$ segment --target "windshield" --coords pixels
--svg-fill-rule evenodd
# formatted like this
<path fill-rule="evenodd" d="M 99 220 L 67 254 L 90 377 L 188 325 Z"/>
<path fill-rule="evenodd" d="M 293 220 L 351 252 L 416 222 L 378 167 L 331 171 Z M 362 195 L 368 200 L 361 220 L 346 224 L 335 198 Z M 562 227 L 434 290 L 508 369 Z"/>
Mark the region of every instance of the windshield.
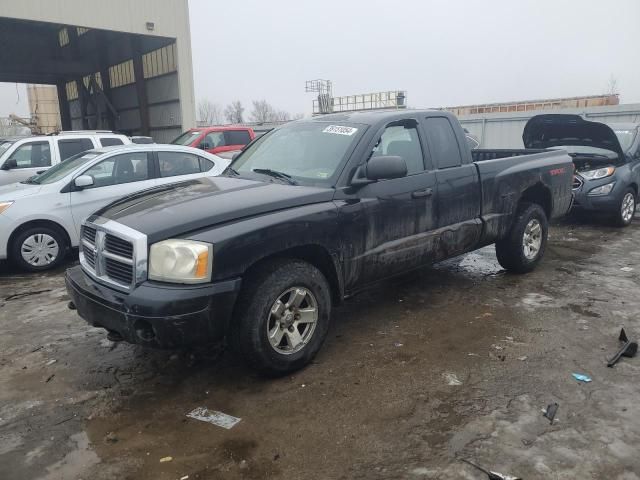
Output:
<path fill-rule="evenodd" d="M 615 133 L 622 148 L 622 150 L 626 152 L 631 146 L 634 140 L 636 134 L 636 130 L 615 130 Z"/>
<path fill-rule="evenodd" d="M 0 141 L 0 159 L 8 149 L 12 146 L 14 142 L 8 141 Z"/>
<path fill-rule="evenodd" d="M 27 183 L 44 184 L 48 184 L 53 183 L 63 178 L 80 166 L 96 158 L 100 154 L 95 152 L 82 152 L 50 168 L 41 174 L 30 178 Z"/>
<path fill-rule="evenodd" d="M 316 185 L 331 185 L 340 172 L 339 168 L 350 148 L 360 137 L 366 128 L 364 125 L 349 123 L 332 124 L 314 121 L 312 122 L 292 123 L 279 128 L 260 138 L 248 147 L 230 167 L 239 174 L 252 174 L 258 170 L 271 170 L 282 173 L 292 178 L 296 183 Z"/>
<path fill-rule="evenodd" d="M 199 131 L 187 131 L 182 134 L 175 139 L 171 143 L 173 144 L 187 146 L 191 145 L 202 133 Z"/>

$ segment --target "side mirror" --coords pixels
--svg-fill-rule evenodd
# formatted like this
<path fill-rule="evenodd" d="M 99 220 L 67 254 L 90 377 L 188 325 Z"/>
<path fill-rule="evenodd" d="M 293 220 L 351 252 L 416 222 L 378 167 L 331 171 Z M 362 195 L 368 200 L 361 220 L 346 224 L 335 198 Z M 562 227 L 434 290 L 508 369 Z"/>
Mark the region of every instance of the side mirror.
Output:
<path fill-rule="evenodd" d="M 407 166 L 405 160 L 399 156 L 380 156 L 376 157 L 372 157 L 366 164 L 366 179 L 374 181 L 385 179 L 391 179 L 404 177 L 407 173 Z"/>
<path fill-rule="evenodd" d="M 94 180 L 92 176 L 88 175 L 83 175 L 76 177 L 74 180 L 74 185 L 78 188 L 82 189 L 94 185 Z"/>
<path fill-rule="evenodd" d="M 199 148 L 203 150 L 208 150 L 212 148 L 212 146 L 207 142 L 201 142 L 198 147 Z"/>
<path fill-rule="evenodd" d="M 7 159 L 2 166 L 2 170 L 9 170 L 17 168 L 17 163 L 16 159 L 10 158 L 11 159 Z"/>

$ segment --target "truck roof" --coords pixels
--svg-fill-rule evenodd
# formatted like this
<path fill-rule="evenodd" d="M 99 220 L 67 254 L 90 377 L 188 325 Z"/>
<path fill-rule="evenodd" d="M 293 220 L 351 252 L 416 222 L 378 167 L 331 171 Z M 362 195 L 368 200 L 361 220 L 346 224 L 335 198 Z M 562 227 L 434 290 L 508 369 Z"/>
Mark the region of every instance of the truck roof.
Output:
<path fill-rule="evenodd" d="M 328 122 L 350 122 L 368 125 L 372 125 L 410 118 L 417 116 L 443 116 L 457 121 L 456 117 L 449 112 L 438 110 L 432 110 L 428 109 L 418 110 L 411 109 L 411 110 L 404 109 L 400 110 L 388 110 L 368 111 L 337 113 L 315 116 L 309 121 Z"/>
<path fill-rule="evenodd" d="M 191 128 L 187 131 L 210 132 L 218 131 L 235 130 L 242 130 L 249 131 L 254 130 L 250 127 L 240 125 L 236 126 L 230 125 L 225 126 L 213 126 L 197 127 Z"/>

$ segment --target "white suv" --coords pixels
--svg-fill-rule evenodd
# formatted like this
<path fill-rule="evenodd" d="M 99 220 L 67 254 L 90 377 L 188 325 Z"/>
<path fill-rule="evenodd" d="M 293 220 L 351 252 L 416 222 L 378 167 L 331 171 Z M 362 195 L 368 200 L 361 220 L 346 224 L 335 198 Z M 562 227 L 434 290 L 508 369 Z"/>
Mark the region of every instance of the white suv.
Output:
<path fill-rule="evenodd" d="M 64 161 L 46 171 L 23 182 L 0 187 L 0 260 L 8 258 L 24 270 L 39 271 L 55 267 L 62 261 L 70 247 L 78 246 L 81 223 L 95 211 L 124 196 L 156 186 L 199 178 L 217 176 L 229 165 L 230 161 L 198 149 L 182 146 L 150 144 L 100 148 L 81 153 Z"/>
<path fill-rule="evenodd" d="M 79 153 L 95 148 L 118 145 L 131 144 L 131 140 L 127 136 L 114 133 L 110 131 L 68 131 L 54 135 L 23 137 L 11 139 L 5 139 L 0 145 L 0 186 L 22 181 L 55 165 Z"/>

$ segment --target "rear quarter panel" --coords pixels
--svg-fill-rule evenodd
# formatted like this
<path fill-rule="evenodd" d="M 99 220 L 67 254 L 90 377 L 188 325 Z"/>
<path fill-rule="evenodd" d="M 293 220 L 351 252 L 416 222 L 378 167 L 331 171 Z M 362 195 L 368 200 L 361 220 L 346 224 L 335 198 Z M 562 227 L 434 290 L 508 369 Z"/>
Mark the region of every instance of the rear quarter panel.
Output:
<path fill-rule="evenodd" d="M 524 193 L 529 189 L 542 187 L 548 191 L 551 197 L 550 218 L 554 218 L 565 214 L 570 207 L 572 195 L 571 186 L 573 175 L 573 163 L 568 154 L 562 151 L 550 151 L 536 154 L 476 162 L 480 177 L 482 193 L 482 218 L 485 223 L 485 229 L 483 233 L 482 243 L 490 243 L 504 236 L 509 230 L 515 214 Z"/>

